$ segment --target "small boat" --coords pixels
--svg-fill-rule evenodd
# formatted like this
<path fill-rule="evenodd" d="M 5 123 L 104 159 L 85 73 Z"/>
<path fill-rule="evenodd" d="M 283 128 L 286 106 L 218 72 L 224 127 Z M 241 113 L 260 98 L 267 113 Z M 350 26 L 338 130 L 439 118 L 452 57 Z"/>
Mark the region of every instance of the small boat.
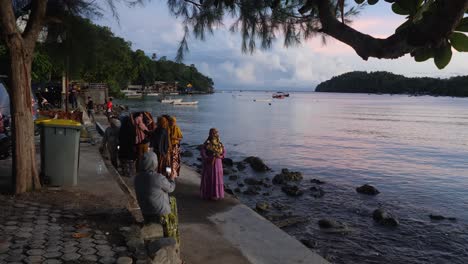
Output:
<path fill-rule="evenodd" d="M 273 100 L 269 99 L 253 99 L 254 102 L 270 102 Z"/>
<path fill-rule="evenodd" d="M 159 93 L 147 93 L 146 96 L 152 97 L 156 97 L 159 96 Z"/>
<path fill-rule="evenodd" d="M 277 92 L 273 94 L 272 97 L 278 99 L 284 99 L 285 97 L 289 97 L 289 93 L 279 92 Z"/>
<path fill-rule="evenodd" d="M 183 100 L 181 99 L 163 99 L 162 98 L 161 103 L 170 104 L 172 104 L 176 102 L 180 102 Z"/>
<path fill-rule="evenodd" d="M 126 98 L 131 99 L 140 99 L 142 98 L 142 94 L 132 90 L 122 90 L 121 92 L 124 94 Z"/>
<path fill-rule="evenodd" d="M 274 94 L 273 93 L 272 98 L 277 99 L 282 99 L 286 98 L 286 96 L 279 94 Z"/>
<path fill-rule="evenodd" d="M 171 92 L 170 95 L 178 95 L 180 93 L 176 92 Z"/>
<path fill-rule="evenodd" d="M 186 106 L 193 105 L 197 105 L 198 103 L 198 101 L 189 102 L 185 102 L 179 101 L 180 102 L 175 102 L 172 104 L 177 105 L 182 105 Z"/>

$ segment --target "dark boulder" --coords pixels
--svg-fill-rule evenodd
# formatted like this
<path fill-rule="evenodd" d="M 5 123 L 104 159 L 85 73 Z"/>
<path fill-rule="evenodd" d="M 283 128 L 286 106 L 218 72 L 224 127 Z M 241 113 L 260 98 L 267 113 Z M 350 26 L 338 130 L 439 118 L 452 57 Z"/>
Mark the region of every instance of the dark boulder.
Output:
<path fill-rule="evenodd" d="M 242 183 L 241 183 L 236 184 L 240 187 L 244 187 L 245 185 Z"/>
<path fill-rule="evenodd" d="M 234 193 L 232 189 L 231 189 L 227 186 L 225 186 L 224 189 L 225 192 L 229 194 L 234 195 Z"/>
<path fill-rule="evenodd" d="M 299 196 L 303 195 L 304 191 L 299 188 L 298 186 L 294 185 L 286 185 L 282 187 L 281 190 L 287 194 L 287 195 L 296 197 Z"/>
<path fill-rule="evenodd" d="M 237 186 L 234 190 L 234 192 L 238 192 L 237 193 L 241 192 L 241 189 L 238 187 Z"/>
<path fill-rule="evenodd" d="M 391 214 L 382 209 L 375 209 L 373 213 L 373 219 L 378 223 L 385 226 L 397 226 L 399 225 L 399 221 Z"/>
<path fill-rule="evenodd" d="M 289 170 L 285 168 L 283 169 L 282 169 L 281 173 L 276 175 L 273 179 L 273 183 L 276 184 L 285 184 L 289 182 L 297 182 L 302 180 L 303 178 L 302 174 L 299 172 L 289 171 Z"/>
<path fill-rule="evenodd" d="M 323 229 L 345 229 L 346 227 L 346 225 L 338 221 L 330 219 L 320 219 L 318 222 L 319 227 Z"/>
<path fill-rule="evenodd" d="M 232 171 L 226 168 L 223 169 L 223 174 L 226 175 L 228 175 L 232 173 Z"/>
<path fill-rule="evenodd" d="M 269 203 L 262 201 L 260 201 L 256 203 L 256 205 L 255 209 L 259 212 L 266 212 L 268 211 L 270 207 Z"/>
<path fill-rule="evenodd" d="M 236 166 L 239 171 L 243 171 L 247 168 L 246 167 L 243 162 L 238 162 L 236 165 Z"/>
<path fill-rule="evenodd" d="M 265 164 L 259 157 L 251 156 L 243 160 L 246 162 L 251 166 L 254 171 L 259 172 L 265 172 L 270 170 L 271 169 L 267 166 Z"/>
<path fill-rule="evenodd" d="M 194 156 L 193 152 L 189 151 L 190 150 L 186 150 L 180 154 L 182 155 L 180 156 L 185 157 L 192 157 Z"/>
<path fill-rule="evenodd" d="M 258 195 L 259 193 L 257 189 L 253 186 L 249 186 L 247 189 L 247 190 L 244 191 L 243 194 L 248 195 Z"/>
<path fill-rule="evenodd" d="M 325 193 L 323 189 L 322 188 L 313 186 L 313 187 L 310 188 L 311 192 L 312 190 L 312 196 L 316 198 L 320 198 L 324 196 Z"/>
<path fill-rule="evenodd" d="M 318 245 L 319 244 L 315 241 L 314 241 L 307 239 L 301 239 L 300 242 L 308 248 L 311 248 L 312 249 L 317 247 Z"/>
<path fill-rule="evenodd" d="M 229 158 L 224 158 L 222 161 L 223 166 L 232 167 L 233 165 L 233 160 Z"/>
<path fill-rule="evenodd" d="M 282 219 L 280 219 L 272 220 L 273 224 L 275 224 L 277 227 L 282 228 L 292 226 L 309 222 L 309 220 L 307 217 L 301 216 L 283 216 Z"/>
<path fill-rule="evenodd" d="M 358 193 L 370 195 L 376 195 L 380 193 L 375 187 L 371 185 L 366 184 L 360 187 L 357 187 L 356 190 Z"/>
<path fill-rule="evenodd" d="M 236 175 L 230 175 L 229 178 L 229 180 L 234 181 L 238 179 L 238 176 Z"/>
<path fill-rule="evenodd" d="M 318 185 L 325 184 L 325 182 L 318 179 L 315 179 L 315 178 L 311 180 L 311 183 L 318 184 Z"/>
<path fill-rule="evenodd" d="M 262 185 L 263 183 L 263 181 L 262 180 L 258 180 L 254 178 L 246 178 L 245 180 L 244 178 L 244 183 L 248 185 Z"/>
<path fill-rule="evenodd" d="M 444 220 L 456 221 L 457 219 L 454 217 L 447 217 L 440 215 L 436 215 L 430 214 L 429 216 L 431 220 L 437 220 L 435 221 Z"/>
<path fill-rule="evenodd" d="M 200 157 L 197 158 L 198 161 L 202 161 L 203 159 Z"/>
<path fill-rule="evenodd" d="M 272 194 L 269 192 L 265 192 L 261 194 L 264 196 L 269 196 Z"/>

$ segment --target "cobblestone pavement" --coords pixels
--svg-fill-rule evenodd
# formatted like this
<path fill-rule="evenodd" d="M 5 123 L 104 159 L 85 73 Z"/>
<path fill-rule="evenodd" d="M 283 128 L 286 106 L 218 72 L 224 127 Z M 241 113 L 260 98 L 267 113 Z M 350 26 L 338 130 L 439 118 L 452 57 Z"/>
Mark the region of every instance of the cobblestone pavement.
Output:
<path fill-rule="evenodd" d="M 47 204 L 25 201 L 16 201 L 12 199 L 0 199 L 0 264 L 9 263 L 44 263 L 48 264 L 63 263 L 133 263 L 132 255 L 123 242 L 115 240 L 108 232 L 100 230 L 84 216 L 74 210 L 56 207 Z"/>

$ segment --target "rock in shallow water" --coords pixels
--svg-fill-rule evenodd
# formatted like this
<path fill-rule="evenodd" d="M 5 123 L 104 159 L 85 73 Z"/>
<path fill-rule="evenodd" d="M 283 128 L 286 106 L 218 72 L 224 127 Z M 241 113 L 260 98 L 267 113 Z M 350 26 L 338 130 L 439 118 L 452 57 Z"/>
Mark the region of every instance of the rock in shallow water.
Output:
<path fill-rule="evenodd" d="M 380 193 L 375 187 L 371 185 L 366 184 L 364 185 L 356 188 L 356 191 L 359 193 L 370 195 L 376 195 Z"/>
<path fill-rule="evenodd" d="M 320 219 L 318 222 L 319 227 L 323 229 L 346 229 L 346 225 L 345 224 L 335 220 L 329 219 Z"/>
<path fill-rule="evenodd" d="M 446 220 L 455 221 L 458 220 L 454 217 L 447 217 L 440 215 L 436 215 L 430 214 L 429 216 L 431 220 Z"/>
<path fill-rule="evenodd" d="M 301 239 L 300 242 L 308 248 L 316 248 L 318 245 L 319 244 L 315 241 L 307 239 Z"/>
<path fill-rule="evenodd" d="M 233 165 L 233 160 L 229 158 L 224 158 L 222 161 L 223 166 L 232 167 Z"/>
<path fill-rule="evenodd" d="M 313 186 L 313 187 L 310 188 L 311 192 L 312 190 L 312 196 L 316 198 L 320 198 L 324 196 L 325 193 L 323 189 L 322 188 Z"/>
<path fill-rule="evenodd" d="M 188 150 L 187 150 L 181 153 L 182 158 L 183 157 L 192 157 L 194 156 L 193 152 L 192 152 Z"/>
<path fill-rule="evenodd" d="M 303 195 L 304 191 L 299 188 L 298 186 L 294 185 L 286 185 L 281 188 L 283 192 L 290 196 L 295 196 L 295 197 Z"/>
<path fill-rule="evenodd" d="M 276 184 L 286 184 L 286 183 L 294 181 L 295 182 L 301 181 L 303 178 L 302 174 L 299 172 L 289 171 L 288 169 L 284 168 L 283 168 L 280 174 L 277 174 L 273 179 L 273 183 Z"/>
<path fill-rule="evenodd" d="M 311 183 L 314 183 L 319 185 L 324 184 L 325 184 L 325 182 L 318 179 L 315 179 L 315 178 L 311 180 Z"/>
<path fill-rule="evenodd" d="M 253 170 L 257 172 L 265 172 L 270 170 L 271 169 L 267 166 L 265 164 L 262 159 L 258 158 L 260 157 L 251 156 L 243 160 L 248 163 L 249 163 Z"/>
<path fill-rule="evenodd" d="M 244 178 L 244 183 L 248 185 L 262 185 L 263 183 L 263 181 L 262 180 L 258 180 L 254 178 L 246 178 L 245 180 Z"/>
<path fill-rule="evenodd" d="M 257 201 L 255 209 L 260 212 L 266 212 L 268 211 L 270 207 L 269 203 L 262 201 L 258 202 Z"/>
<path fill-rule="evenodd" d="M 373 219 L 378 223 L 385 226 L 397 226 L 399 225 L 399 221 L 391 214 L 387 212 L 383 209 L 375 209 L 373 213 Z"/>
<path fill-rule="evenodd" d="M 234 181 L 238 179 L 238 176 L 236 175 L 230 175 L 229 177 L 229 181 L 230 180 Z"/>

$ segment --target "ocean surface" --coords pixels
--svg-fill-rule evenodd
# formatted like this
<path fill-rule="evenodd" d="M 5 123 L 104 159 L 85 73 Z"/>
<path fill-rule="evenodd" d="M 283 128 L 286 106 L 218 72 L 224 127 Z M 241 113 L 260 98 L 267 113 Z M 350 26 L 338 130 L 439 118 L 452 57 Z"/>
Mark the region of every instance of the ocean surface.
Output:
<path fill-rule="evenodd" d="M 275 171 L 265 174 L 257 174 L 249 170 L 236 173 L 241 179 L 233 180 L 225 179 L 225 184 L 234 189 L 247 177 L 271 178 L 283 168 L 302 172 L 304 179 L 300 185 L 307 193 L 297 198 L 286 196 L 278 186 L 264 188 L 260 195 L 253 196 L 238 194 L 239 198 L 248 205 L 253 207 L 257 201 L 277 202 L 290 207 L 284 213 L 305 216 L 311 219 L 309 223 L 283 229 L 298 239 L 308 241 L 312 249 L 334 263 L 468 263 L 468 99 L 444 97 L 410 97 L 406 95 L 333 94 L 329 93 L 291 93 L 290 97 L 282 100 L 262 101 L 271 99 L 271 93 L 261 92 L 226 92 L 210 95 L 184 96 L 184 101 L 199 101 L 198 106 L 178 106 L 163 104 L 154 99 L 120 101 L 134 110 L 144 110 L 152 112 L 155 116 L 163 114 L 175 115 L 184 134 L 184 149 L 197 153 L 194 146 L 203 143 L 207 136 L 209 128 L 216 127 L 227 150 L 227 156 L 238 162 L 248 156 L 258 156 Z M 383 208 L 399 218 L 400 225 L 396 228 L 382 227 L 372 220 L 372 211 L 378 208 Z M 321 231 L 316 222 L 322 218 L 332 219 L 346 223 L 347 232 L 330 233 Z M 313 178 L 324 180 L 325 197 L 316 198 L 308 194 L 307 189 L 315 185 L 309 181 Z M 366 183 L 372 184 L 380 190 L 380 195 L 370 197 L 356 193 L 355 188 Z M 457 217 L 457 221 L 434 221 L 429 218 L 429 214 L 438 214 L 450 217 Z M 198 162 L 195 157 L 185 161 L 192 164 Z"/>

